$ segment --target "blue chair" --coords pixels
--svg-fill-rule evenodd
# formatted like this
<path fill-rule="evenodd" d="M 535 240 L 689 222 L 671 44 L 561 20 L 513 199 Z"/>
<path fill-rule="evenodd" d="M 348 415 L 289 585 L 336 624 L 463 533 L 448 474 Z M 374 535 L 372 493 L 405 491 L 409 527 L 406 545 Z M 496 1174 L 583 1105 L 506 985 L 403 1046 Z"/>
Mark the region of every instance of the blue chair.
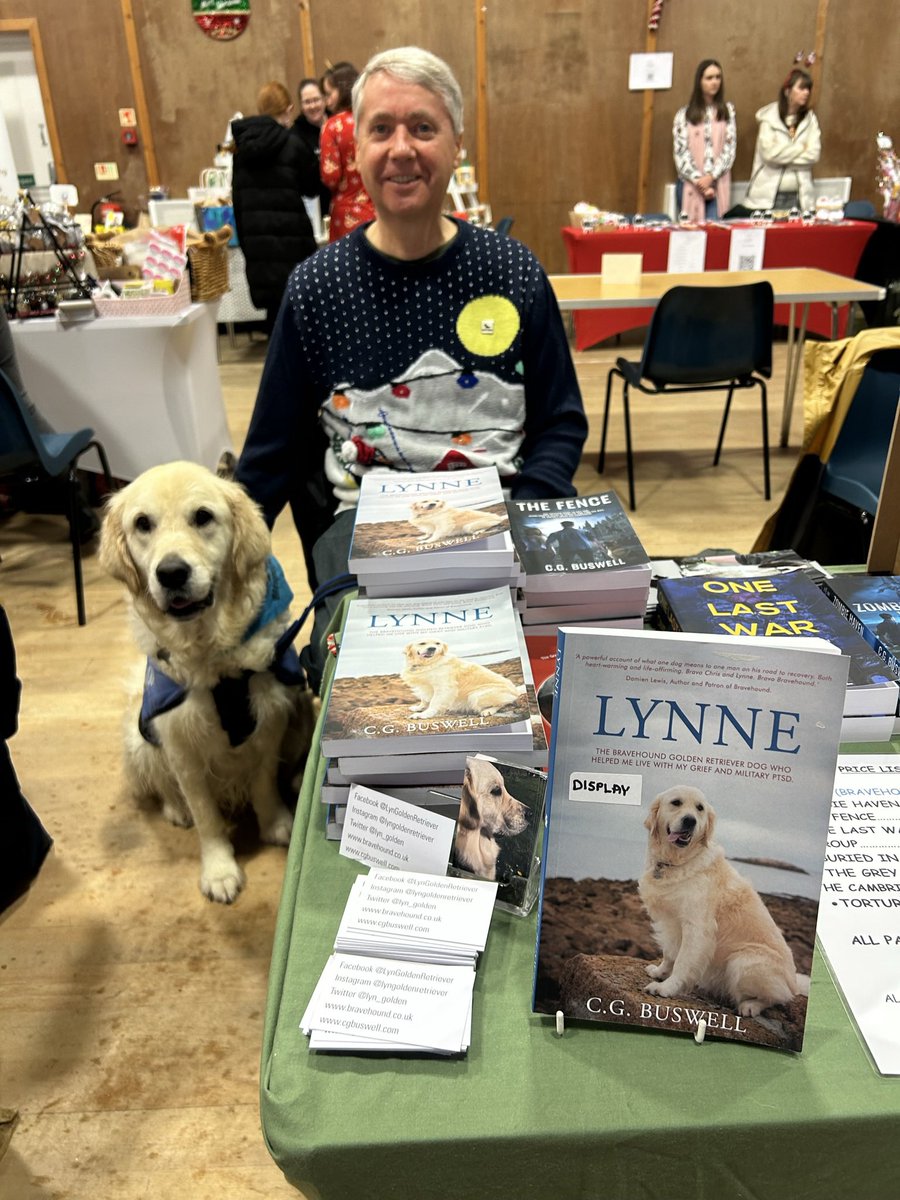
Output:
<path fill-rule="evenodd" d="M 622 378 L 629 499 L 630 509 L 635 510 L 634 473 L 629 398 L 630 388 L 658 397 L 675 394 L 728 389 L 713 464 L 718 465 L 734 391 L 760 387 L 765 498 L 771 499 L 766 379 L 772 377 L 773 291 L 767 282 L 722 287 L 676 286 L 663 295 L 653 314 L 639 363 L 619 357 L 608 375 L 597 472 L 603 473 L 613 377 Z"/>
<path fill-rule="evenodd" d="M 873 356 L 867 364 L 829 456 L 824 465 L 820 485 L 820 491 L 836 497 L 874 517 L 877 510 L 886 460 L 900 396 L 900 352 L 882 351 Z"/>
<path fill-rule="evenodd" d="M 52 480 L 66 480 L 67 514 L 74 567 L 78 620 L 80 626 L 86 623 L 78 516 L 79 487 L 77 475 L 77 463 L 83 453 L 92 448 L 97 451 L 108 490 L 113 491 L 113 482 L 105 450 L 88 427 L 72 433 L 47 433 L 38 429 L 32 414 L 8 376 L 0 369 L 0 478 L 17 480 L 24 483 Z"/>
<path fill-rule="evenodd" d="M 508 236 L 514 221 L 514 218 L 510 216 L 503 216 L 497 223 L 494 230 L 499 234 L 506 236 Z"/>

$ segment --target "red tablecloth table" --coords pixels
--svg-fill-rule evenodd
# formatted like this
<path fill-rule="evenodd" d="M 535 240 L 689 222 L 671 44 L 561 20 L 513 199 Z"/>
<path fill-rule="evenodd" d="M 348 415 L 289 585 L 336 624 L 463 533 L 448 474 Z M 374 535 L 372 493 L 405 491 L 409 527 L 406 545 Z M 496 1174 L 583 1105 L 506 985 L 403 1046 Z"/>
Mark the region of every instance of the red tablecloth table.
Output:
<path fill-rule="evenodd" d="M 875 227 L 869 222 L 843 221 L 832 224 L 777 223 L 767 227 L 763 263 L 764 268 L 797 267 L 817 267 L 853 278 L 864 247 Z M 643 272 L 666 272 L 671 226 L 647 228 L 626 227 L 587 232 L 571 227 L 562 228 L 571 273 L 602 274 L 602 256 L 607 253 L 643 255 Z M 652 309 L 628 309 L 574 313 L 576 348 L 582 350 L 616 334 L 649 324 Z M 725 270 L 728 266 L 731 230 L 747 223 L 707 225 L 706 270 Z M 811 305 L 807 329 L 830 339 L 832 335 L 832 310 L 828 304 Z M 775 315 L 776 323 L 788 325 L 788 305 L 777 305 Z M 845 306 L 840 313 L 838 335 L 843 336 L 848 310 Z"/>

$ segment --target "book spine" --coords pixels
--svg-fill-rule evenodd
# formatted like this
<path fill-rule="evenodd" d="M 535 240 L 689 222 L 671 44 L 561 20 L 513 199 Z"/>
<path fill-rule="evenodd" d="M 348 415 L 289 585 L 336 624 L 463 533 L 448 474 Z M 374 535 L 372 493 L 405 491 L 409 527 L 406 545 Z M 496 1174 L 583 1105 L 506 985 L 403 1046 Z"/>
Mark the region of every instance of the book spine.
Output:
<path fill-rule="evenodd" d="M 683 632 L 683 626 L 676 616 L 669 599 L 661 586 L 657 586 L 657 618 L 670 630 L 676 632 Z"/>

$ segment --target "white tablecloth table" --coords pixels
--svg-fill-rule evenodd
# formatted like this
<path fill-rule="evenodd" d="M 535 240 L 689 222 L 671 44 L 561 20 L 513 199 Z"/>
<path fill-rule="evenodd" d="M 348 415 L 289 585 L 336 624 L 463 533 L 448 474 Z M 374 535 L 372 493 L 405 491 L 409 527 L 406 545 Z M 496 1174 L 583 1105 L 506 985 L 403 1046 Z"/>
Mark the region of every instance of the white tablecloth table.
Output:
<path fill-rule="evenodd" d="M 102 317 L 64 325 L 56 316 L 10 321 L 18 361 L 30 397 L 49 422 L 60 432 L 90 426 L 105 447 L 115 477 L 130 480 L 152 465 L 183 458 L 214 468 L 222 451 L 233 447 L 226 419 L 216 355 L 216 305 L 193 304 L 178 314 L 152 317 Z"/>

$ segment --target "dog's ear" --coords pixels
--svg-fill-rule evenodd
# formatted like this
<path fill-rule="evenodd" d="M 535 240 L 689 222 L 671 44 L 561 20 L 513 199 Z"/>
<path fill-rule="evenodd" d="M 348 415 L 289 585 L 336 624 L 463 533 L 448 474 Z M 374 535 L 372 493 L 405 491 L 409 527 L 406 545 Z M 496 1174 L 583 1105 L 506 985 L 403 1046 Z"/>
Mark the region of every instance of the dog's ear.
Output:
<path fill-rule="evenodd" d="M 713 807 L 706 802 L 706 808 L 707 820 L 703 838 L 704 842 L 709 842 L 713 836 L 717 818 Z"/>
<path fill-rule="evenodd" d="M 660 798 L 658 795 L 652 803 L 647 816 L 644 822 L 644 827 L 652 832 L 656 829 L 660 804 Z"/>
<path fill-rule="evenodd" d="M 141 579 L 128 547 L 123 520 L 124 490 L 113 494 L 108 498 L 102 524 L 98 559 L 102 568 L 112 577 L 124 583 L 132 595 L 137 595 L 142 589 Z"/>
<path fill-rule="evenodd" d="M 245 579 L 266 560 L 271 550 L 271 537 L 259 506 L 251 499 L 242 486 L 236 483 L 226 483 L 228 499 L 232 515 L 233 530 L 232 553 L 233 565 L 236 577 L 241 580 Z"/>
<path fill-rule="evenodd" d="M 471 786 L 471 778 L 468 769 L 465 773 L 460 795 L 460 809 L 457 824 L 461 829 L 475 830 L 481 827 L 481 816 L 477 801 Z"/>

